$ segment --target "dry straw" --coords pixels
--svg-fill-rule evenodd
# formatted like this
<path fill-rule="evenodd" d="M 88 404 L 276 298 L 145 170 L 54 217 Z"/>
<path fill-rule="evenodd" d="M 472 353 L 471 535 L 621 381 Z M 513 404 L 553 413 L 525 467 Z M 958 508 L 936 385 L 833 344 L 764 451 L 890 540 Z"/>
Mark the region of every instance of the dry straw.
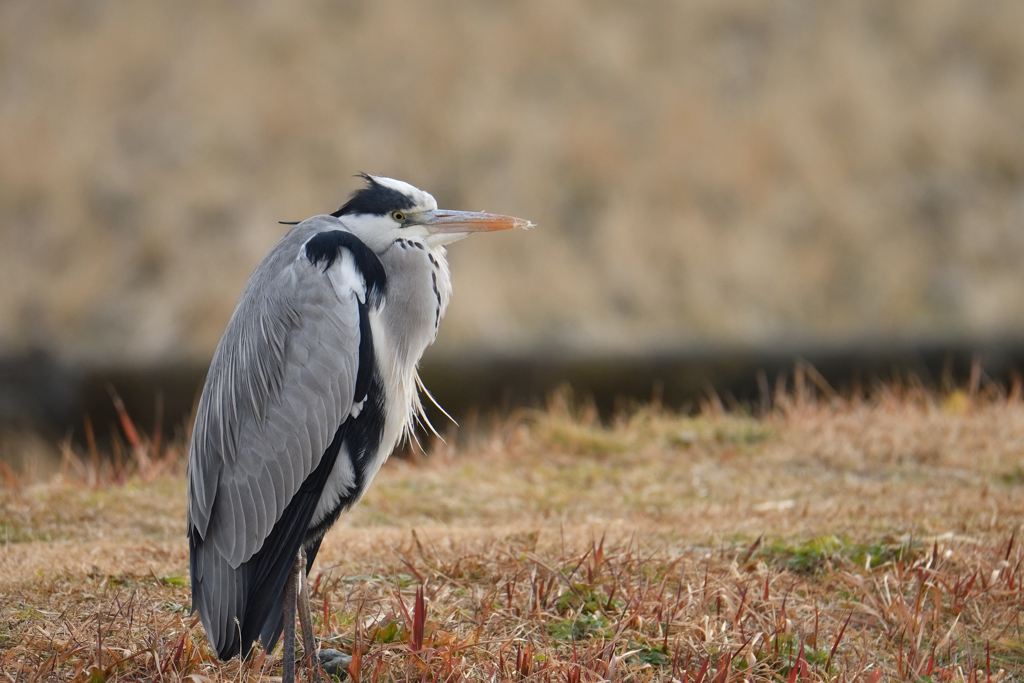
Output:
<path fill-rule="evenodd" d="M 846 397 L 826 387 L 805 366 L 760 404 L 758 419 L 711 396 L 697 414 L 680 415 L 657 405 L 633 406 L 607 424 L 565 390 L 552 396 L 547 408 L 478 422 L 478 429 L 437 443 L 422 457 L 392 460 L 362 504 L 328 536 L 311 577 L 316 628 L 323 643 L 355 653 L 351 672 L 362 681 L 920 681 L 1020 680 L 1024 657 L 1020 620 L 1024 577 L 1019 525 L 1024 509 L 1024 411 L 1018 386 L 1006 391 L 979 378 L 963 390 L 934 393 L 911 381 L 892 381 Z M 0 594 L 0 680 L 266 680 L 280 673 L 279 654 L 259 651 L 249 662 L 217 662 L 189 608 L 184 513 L 183 444 L 147 435 L 122 412 L 123 466 L 114 466 L 114 454 L 66 445 L 66 468 L 54 484 L 31 484 L 10 473 L 0 494 Z"/>

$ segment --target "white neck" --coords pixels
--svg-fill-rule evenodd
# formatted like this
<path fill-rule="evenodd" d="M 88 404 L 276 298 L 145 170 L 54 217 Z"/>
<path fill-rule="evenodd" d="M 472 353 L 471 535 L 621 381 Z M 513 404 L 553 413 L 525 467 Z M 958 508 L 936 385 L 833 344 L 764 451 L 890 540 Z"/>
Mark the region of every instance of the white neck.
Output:
<path fill-rule="evenodd" d="M 420 400 L 417 366 L 425 350 L 436 338 L 438 325 L 445 312 L 451 293 L 451 283 L 445 247 L 429 247 L 424 241 L 415 238 L 396 242 L 380 256 L 388 276 L 388 284 L 385 305 L 370 317 L 375 351 L 388 397 L 382 449 L 390 451 L 405 431 L 411 435 L 412 422 L 418 418 L 425 421 Z"/>

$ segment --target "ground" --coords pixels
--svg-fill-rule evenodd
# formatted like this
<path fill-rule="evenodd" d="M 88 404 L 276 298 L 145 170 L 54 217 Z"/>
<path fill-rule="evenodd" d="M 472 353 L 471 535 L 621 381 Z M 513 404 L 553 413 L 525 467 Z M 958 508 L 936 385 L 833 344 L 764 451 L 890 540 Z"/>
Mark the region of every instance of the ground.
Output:
<path fill-rule="evenodd" d="M 547 408 L 469 424 L 420 455 L 390 460 L 363 501 L 329 533 L 310 576 L 319 638 L 357 656 L 353 666 L 361 680 L 683 681 L 848 680 L 1024 680 L 1024 642 L 1019 621 L 1024 599 L 1020 527 L 1024 514 L 1024 406 L 1017 392 L 955 392 L 940 396 L 913 387 L 885 386 L 858 400 L 800 391 L 775 397 L 759 419 L 710 399 L 697 415 L 680 415 L 654 405 L 633 407 L 607 425 L 563 392 Z M 190 608 L 181 443 L 154 448 L 143 435 L 127 436 L 136 454 L 122 474 L 67 446 L 63 476 L 34 486 L 8 471 L 0 495 L 0 680 L 266 680 L 280 675 L 280 651 L 258 654 L 247 663 L 216 661 Z"/>

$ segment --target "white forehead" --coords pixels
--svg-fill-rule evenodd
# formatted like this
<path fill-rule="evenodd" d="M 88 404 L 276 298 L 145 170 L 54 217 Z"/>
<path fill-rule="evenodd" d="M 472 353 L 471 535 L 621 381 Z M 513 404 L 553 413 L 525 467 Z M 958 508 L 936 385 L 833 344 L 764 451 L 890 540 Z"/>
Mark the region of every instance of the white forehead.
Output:
<path fill-rule="evenodd" d="M 434 197 L 428 193 L 417 188 L 406 182 L 390 178 L 379 176 L 374 176 L 373 179 L 379 184 L 395 190 L 409 197 L 414 203 L 414 210 L 418 211 L 423 210 L 437 210 L 437 203 Z"/>

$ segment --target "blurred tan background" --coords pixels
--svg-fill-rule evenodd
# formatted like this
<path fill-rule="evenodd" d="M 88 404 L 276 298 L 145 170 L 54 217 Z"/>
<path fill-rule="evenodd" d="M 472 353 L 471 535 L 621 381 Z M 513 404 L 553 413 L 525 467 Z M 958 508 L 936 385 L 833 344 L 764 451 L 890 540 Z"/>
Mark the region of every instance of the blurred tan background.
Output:
<path fill-rule="evenodd" d="M 575 0 L 408 2 L 91 2 L 0 2 L 0 355 L 44 350 L 67 362 L 97 364 L 208 360 L 248 274 L 290 221 L 335 210 L 359 184 L 352 174 L 363 171 L 399 177 L 433 193 L 444 207 L 495 211 L 530 218 L 539 229 L 468 240 L 451 248 L 455 295 L 433 357 L 480 353 L 639 353 L 721 345 L 768 347 L 783 344 L 1019 336 L 1024 323 L 1024 2 L 927 0 L 898 2 L 731 1 L 618 3 Z"/>

